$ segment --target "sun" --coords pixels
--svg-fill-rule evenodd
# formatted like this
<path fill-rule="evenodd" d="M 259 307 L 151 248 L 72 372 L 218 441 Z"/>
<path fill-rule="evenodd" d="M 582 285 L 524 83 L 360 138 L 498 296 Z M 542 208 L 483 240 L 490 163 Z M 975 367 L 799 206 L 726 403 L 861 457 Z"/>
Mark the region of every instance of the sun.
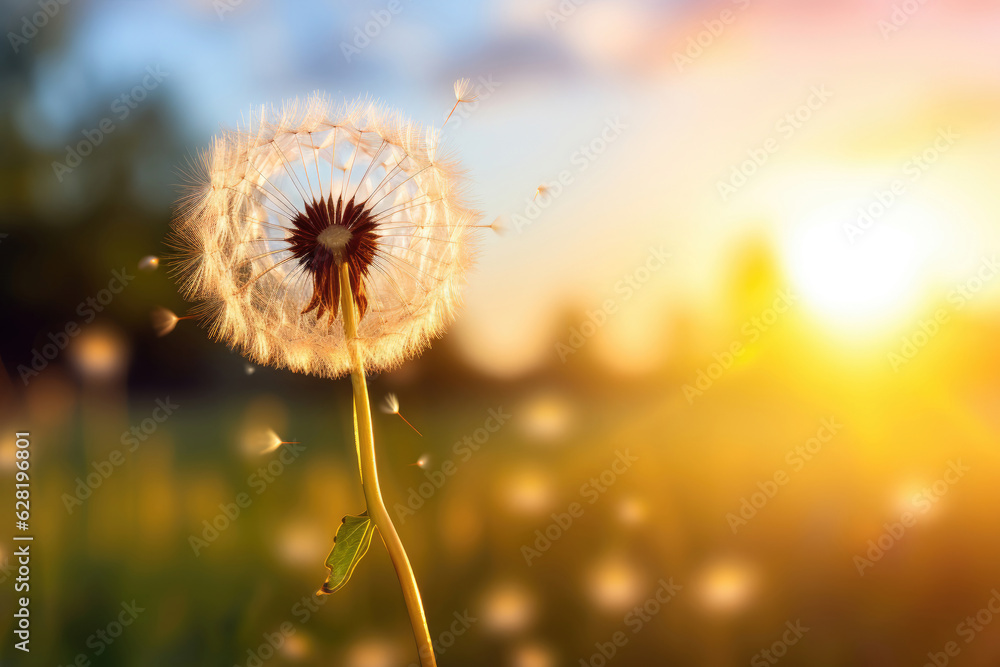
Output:
<path fill-rule="evenodd" d="M 931 211 L 913 205 L 899 204 L 897 208 L 858 232 L 853 206 L 830 206 L 807 215 L 786 234 L 782 254 L 793 285 L 810 311 L 826 324 L 840 331 L 869 333 L 896 325 L 916 315 L 924 295 L 923 268 L 930 249 L 926 237 L 920 231 L 933 221 Z"/>

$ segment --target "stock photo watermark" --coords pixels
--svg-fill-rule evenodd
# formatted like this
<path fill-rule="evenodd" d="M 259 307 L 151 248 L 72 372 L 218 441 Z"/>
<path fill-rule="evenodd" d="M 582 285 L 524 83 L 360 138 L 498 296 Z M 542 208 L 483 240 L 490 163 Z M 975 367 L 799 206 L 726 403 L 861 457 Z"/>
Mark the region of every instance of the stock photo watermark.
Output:
<path fill-rule="evenodd" d="M 626 303 L 649 282 L 653 275 L 664 267 L 672 254 L 660 248 L 650 247 L 648 255 L 643 263 L 630 273 L 623 276 L 612 288 L 616 297 L 605 299 L 598 308 L 586 311 L 584 320 L 570 328 L 568 338 L 556 342 L 554 348 L 561 362 L 565 364 L 571 355 L 577 352 L 608 322 L 609 318 L 618 312 L 620 307 Z"/>
<path fill-rule="evenodd" d="M 637 605 L 624 616 L 623 624 L 631 633 L 621 630 L 614 632 L 607 642 L 595 642 L 595 652 L 584 658 L 580 658 L 578 663 L 579 667 L 604 667 L 613 658 L 629 643 L 631 638 L 638 634 L 661 612 L 664 607 L 672 601 L 683 588 L 681 584 L 675 584 L 672 577 L 667 580 L 661 579 L 657 582 L 659 586 L 641 605 Z"/>
<path fill-rule="evenodd" d="M 723 202 L 727 203 L 735 195 L 767 164 L 773 156 L 781 150 L 783 143 L 790 140 L 835 96 L 824 84 L 812 86 L 809 94 L 803 103 L 780 118 L 773 127 L 778 136 L 770 136 L 759 145 L 746 151 L 747 158 L 731 168 L 728 177 L 717 181 L 716 188 Z"/>
<path fill-rule="evenodd" d="M 188 542 L 196 556 L 213 543 L 253 504 L 254 497 L 263 494 L 305 450 L 305 446 L 298 443 L 286 443 L 281 446 L 280 453 L 266 465 L 259 468 L 247 478 L 246 485 L 254 493 L 253 497 L 247 490 L 237 494 L 232 502 L 218 504 L 221 511 L 209 520 L 203 520 L 201 533 L 189 535 Z"/>
<path fill-rule="evenodd" d="M 587 0 L 560 0 L 556 7 L 547 9 L 545 13 L 546 20 L 552 30 L 556 30 L 558 26 L 570 19 L 582 5 L 589 1 Z"/>
<path fill-rule="evenodd" d="M 771 304 L 760 313 L 750 318 L 743 323 L 740 329 L 743 339 L 735 340 L 721 352 L 713 353 L 713 362 L 706 367 L 698 370 L 694 382 L 683 385 L 682 391 L 689 405 L 693 404 L 696 398 L 703 396 L 722 376 L 734 366 L 736 362 L 747 350 L 747 346 L 755 343 L 778 322 L 782 315 L 786 314 L 798 300 L 798 296 L 786 288 L 777 293 Z"/>
<path fill-rule="evenodd" d="M 114 300 L 115 296 L 121 293 L 135 277 L 124 268 L 112 272 L 112 277 L 105 288 L 80 302 L 75 311 L 82 321 L 70 320 L 60 331 L 50 332 L 47 336 L 48 342 L 32 348 L 30 365 L 18 364 L 17 370 L 23 384 L 27 387 L 31 380 L 40 375 L 68 346 L 72 338 L 80 334 L 83 326 L 90 324 Z"/>
<path fill-rule="evenodd" d="M 502 405 L 496 409 L 490 409 L 483 425 L 464 437 L 452 446 L 453 457 L 444 461 L 437 470 L 423 470 L 427 481 L 409 488 L 405 505 L 397 502 L 394 506 L 395 513 L 401 524 L 405 524 L 406 520 L 411 517 L 446 484 L 449 479 L 457 473 L 460 464 L 468 462 L 489 440 L 497 432 L 511 419 L 512 415 L 504 412 Z"/>
<path fill-rule="evenodd" d="M 24 46 L 28 44 L 61 10 L 65 6 L 69 4 L 70 0 L 37 0 L 36 4 L 39 11 L 22 17 L 20 28 L 17 33 L 10 31 L 7 36 L 15 55 Z"/>
<path fill-rule="evenodd" d="M 943 307 L 938 309 L 928 318 L 920 318 L 913 331 L 902 336 L 898 347 L 887 353 L 887 360 L 892 370 L 896 372 L 915 359 L 921 351 L 927 347 L 949 322 L 953 313 Z M 1000 273 L 1000 264 L 995 255 L 981 260 L 978 268 L 972 276 L 956 285 L 945 297 L 954 312 L 962 311 Z"/>
<path fill-rule="evenodd" d="M 104 654 L 117 639 L 122 636 L 126 628 L 132 625 L 145 608 L 139 607 L 136 600 L 129 602 L 122 602 L 120 611 L 115 618 L 104 626 L 95 630 L 85 641 L 85 645 L 91 652 L 81 652 L 65 667 L 90 667 L 92 657 L 97 658 Z"/>
<path fill-rule="evenodd" d="M 760 511 L 778 494 L 779 490 L 790 482 L 792 476 L 784 468 L 776 470 L 769 479 L 757 482 L 757 491 L 753 492 L 749 497 L 745 496 L 740 499 L 740 505 L 737 511 L 726 513 L 725 518 L 731 530 L 735 534 L 757 516 Z M 803 443 L 789 450 L 784 457 L 785 463 L 791 467 L 791 474 L 798 473 L 810 462 L 823 451 L 824 447 L 833 440 L 836 435 L 844 426 L 833 417 L 823 419 L 815 434 Z"/>
<path fill-rule="evenodd" d="M 529 200 L 522 211 L 511 216 L 511 221 L 516 231 L 520 233 L 536 222 L 543 212 L 547 209 L 585 172 L 607 151 L 609 147 L 620 138 L 629 125 L 619 115 L 606 119 L 599 133 L 587 143 L 580 145 L 570 158 L 570 163 L 575 169 L 566 168 L 560 171 L 552 181 L 546 181 L 539 187 L 535 197 Z"/>
<path fill-rule="evenodd" d="M 893 5 L 888 17 L 878 21 L 877 26 L 884 40 L 888 40 L 894 34 L 902 29 L 926 4 L 928 0 L 904 0 Z"/>
<path fill-rule="evenodd" d="M 779 639 L 774 642 L 767 648 L 763 649 L 754 655 L 750 661 L 751 667 L 767 667 L 775 664 L 788 653 L 789 648 L 796 645 L 810 629 L 802 625 L 801 619 L 797 619 L 794 624 L 790 621 L 786 621 L 784 631 Z"/>
<path fill-rule="evenodd" d="M 351 62 L 354 57 L 361 54 L 373 41 L 378 39 L 382 33 L 404 9 L 403 0 L 390 0 L 382 9 L 371 10 L 369 14 L 370 19 L 363 23 L 354 27 L 351 41 L 341 41 L 339 47 L 347 63 Z"/>
<path fill-rule="evenodd" d="M 852 245 L 886 215 L 907 193 L 911 185 L 917 182 L 936 164 L 943 154 L 947 153 L 961 137 L 949 127 L 940 129 L 932 144 L 922 151 L 909 158 L 902 166 L 902 176 L 893 180 L 888 187 L 875 193 L 871 201 L 858 208 L 854 222 L 846 222 L 843 227 L 848 240 Z"/>
<path fill-rule="evenodd" d="M 924 487 L 910 499 L 916 511 L 903 511 L 897 520 L 883 524 L 883 532 L 877 537 L 868 541 L 866 551 L 862 554 L 854 556 L 853 561 L 859 575 L 864 576 L 866 571 L 877 563 L 904 537 L 908 530 L 917 524 L 917 519 L 931 510 L 971 469 L 959 460 L 949 461 L 943 476 L 930 485 Z"/>
<path fill-rule="evenodd" d="M 94 128 L 82 130 L 83 139 L 72 145 L 67 145 L 64 162 L 53 161 L 51 166 L 58 181 L 62 182 L 65 176 L 71 173 L 82 164 L 83 159 L 92 154 L 96 148 L 102 144 L 106 137 L 117 129 L 117 124 L 126 120 L 133 110 L 171 74 L 163 71 L 158 66 L 147 66 L 145 75 L 138 84 L 112 101 L 110 107 L 111 114 L 101 119 Z"/>
<path fill-rule="evenodd" d="M 752 0 L 731 0 L 736 10 L 727 8 L 720 11 L 716 18 L 703 20 L 700 25 L 702 29 L 695 34 L 688 37 L 684 50 L 674 52 L 673 57 L 674 62 L 679 72 L 683 72 L 697 60 L 721 38 L 728 28 L 736 22 L 741 12 L 750 7 Z"/>
<path fill-rule="evenodd" d="M 156 399 L 156 406 L 149 416 L 123 433 L 120 438 L 123 449 L 114 449 L 102 460 L 92 462 L 93 471 L 83 477 L 77 477 L 73 494 L 63 493 L 61 498 L 68 513 L 72 514 L 77 507 L 81 507 L 104 483 L 119 468 L 126 462 L 126 455 L 135 452 L 139 447 L 143 443 L 158 430 L 159 426 L 169 418 L 180 406 L 173 403 L 168 395 L 165 400 Z"/>
<path fill-rule="evenodd" d="M 573 526 L 575 521 L 583 516 L 586 508 L 582 502 L 571 502 L 564 512 L 550 514 L 552 522 L 543 529 L 536 529 L 534 542 L 530 545 L 526 544 L 521 546 L 521 553 L 529 567 L 546 552 Z M 579 495 L 589 506 L 595 504 L 639 459 L 627 450 L 615 450 L 616 457 L 610 466 L 580 486 Z"/>
<path fill-rule="evenodd" d="M 452 615 L 454 619 L 447 630 L 441 632 L 436 639 L 432 640 L 432 648 L 435 655 L 442 655 L 455 645 L 457 639 L 466 633 L 478 619 L 472 616 L 468 610 L 461 613 L 455 611 Z M 424 660 L 434 657 L 424 655 L 422 649 L 418 653 L 419 657 Z M 409 667 L 421 667 L 416 663 L 410 663 Z"/>
<path fill-rule="evenodd" d="M 272 632 L 265 632 L 261 634 L 262 642 L 255 647 L 246 649 L 247 660 L 242 664 L 248 667 L 261 667 L 275 655 L 298 630 L 292 621 L 284 621 Z M 301 626 L 308 623 L 326 603 L 331 596 L 314 594 L 304 596 L 291 607 L 290 613 Z"/>
<path fill-rule="evenodd" d="M 982 608 L 962 620 L 955 628 L 955 634 L 962 638 L 965 645 L 969 644 L 992 623 L 996 616 L 1000 614 L 1000 591 L 993 587 L 990 597 Z M 956 640 L 946 642 L 941 651 L 933 651 L 927 653 L 928 660 L 923 667 L 946 667 L 956 657 L 961 653 L 961 646 Z"/>

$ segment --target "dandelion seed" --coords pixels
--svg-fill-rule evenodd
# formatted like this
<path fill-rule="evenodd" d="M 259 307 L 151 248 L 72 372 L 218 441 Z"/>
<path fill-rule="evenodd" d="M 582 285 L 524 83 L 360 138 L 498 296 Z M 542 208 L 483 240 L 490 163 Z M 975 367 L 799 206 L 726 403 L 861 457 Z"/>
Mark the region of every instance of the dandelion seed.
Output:
<path fill-rule="evenodd" d="M 508 228 L 507 222 L 498 215 L 488 227 L 495 233 L 500 236 L 504 235 Z"/>
<path fill-rule="evenodd" d="M 246 375 L 253 375 L 256 371 L 256 367 L 250 363 L 246 363 L 244 367 L 244 371 Z"/>
<path fill-rule="evenodd" d="M 272 429 L 268 429 L 264 433 L 262 439 L 265 446 L 263 450 L 259 453 L 263 455 L 275 451 L 281 446 L 287 444 L 299 444 L 299 441 L 283 441 Z"/>
<path fill-rule="evenodd" d="M 419 435 L 422 437 L 422 434 L 404 417 L 403 417 L 399 411 L 400 405 L 397 396 L 392 393 L 386 395 L 383 409 L 386 413 L 398 415 L 405 423 Z"/>
<path fill-rule="evenodd" d="M 151 318 L 154 330 L 159 337 L 165 336 L 173 331 L 179 321 L 187 319 L 193 319 L 193 315 L 179 317 L 171 311 L 165 308 L 157 307 L 151 312 Z"/>
<path fill-rule="evenodd" d="M 428 454 L 424 454 L 419 457 L 417 461 L 408 465 L 418 467 L 425 470 L 430 463 L 430 457 Z"/>
<path fill-rule="evenodd" d="M 139 261 L 138 266 L 139 270 L 152 272 L 157 269 L 160 261 L 158 257 L 151 255 L 144 257 Z"/>
<path fill-rule="evenodd" d="M 546 185 L 542 184 L 537 187 L 535 195 L 533 197 L 533 202 L 540 195 L 544 195 L 548 193 L 550 189 L 550 187 Z"/>
<path fill-rule="evenodd" d="M 443 125 L 446 125 L 454 112 L 460 104 L 473 102 L 478 98 L 478 94 L 474 92 L 470 79 L 466 78 L 455 80 L 454 87 L 456 102 L 446 119 Z"/>

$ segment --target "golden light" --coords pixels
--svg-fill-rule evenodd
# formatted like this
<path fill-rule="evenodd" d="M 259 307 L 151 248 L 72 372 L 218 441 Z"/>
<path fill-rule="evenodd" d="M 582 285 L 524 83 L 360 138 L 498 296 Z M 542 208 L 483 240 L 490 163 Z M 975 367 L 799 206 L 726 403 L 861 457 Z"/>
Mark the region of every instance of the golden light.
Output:
<path fill-rule="evenodd" d="M 637 602 L 642 592 L 642 577 L 635 567 L 622 557 L 617 556 L 601 562 L 591 570 L 587 584 L 588 592 L 591 598 L 598 607 L 608 611 L 619 611 L 627 608 Z"/>
<path fill-rule="evenodd" d="M 70 358 L 75 367 L 85 376 L 92 380 L 106 380 L 121 376 L 124 372 L 129 352 L 128 343 L 117 330 L 101 326 L 94 326 L 81 332 L 70 348 Z"/>
<path fill-rule="evenodd" d="M 525 469 L 513 474 L 503 483 L 508 507 L 516 511 L 532 514 L 545 510 L 551 504 L 552 498 L 551 484 L 546 474 L 538 470 L 530 469 Z"/>
<path fill-rule="evenodd" d="M 311 640 L 302 630 L 299 630 L 291 635 L 286 637 L 284 643 L 281 648 L 283 654 L 292 661 L 301 661 L 310 656 L 313 651 L 313 644 Z"/>
<path fill-rule="evenodd" d="M 385 639 L 375 638 L 361 640 L 349 649 L 346 662 L 347 667 L 396 667 L 401 661 L 397 647 Z"/>
<path fill-rule="evenodd" d="M 858 208 L 845 205 L 832 206 L 813 212 L 804 219 L 801 225 L 791 231 L 783 247 L 785 263 L 792 282 L 792 290 L 806 309 L 831 326 L 842 331 L 868 331 L 899 324 L 914 316 L 920 306 L 925 286 L 921 281 L 925 260 L 931 249 L 931 241 L 925 231 L 937 222 L 933 211 L 910 202 L 902 202 L 864 229 L 853 227 Z"/>
<path fill-rule="evenodd" d="M 722 559 L 711 563 L 701 569 L 695 577 L 695 588 L 700 604 L 708 611 L 723 613 L 730 613 L 740 610 L 750 603 L 757 591 L 759 577 L 755 568 L 743 561 L 735 559 Z"/>
<path fill-rule="evenodd" d="M 596 357 L 609 371 L 626 378 L 642 377 L 654 373 L 667 357 L 671 344 L 669 333 L 656 318 L 662 313 L 662 303 L 652 298 L 645 300 L 646 295 L 639 295 L 633 307 L 625 308 L 614 314 L 591 343 Z M 646 308 L 641 307 L 644 300 L 650 305 Z"/>
<path fill-rule="evenodd" d="M 556 664 L 556 659 L 553 651 L 546 646 L 536 643 L 521 645 L 514 652 L 512 663 L 513 667 L 554 667 Z"/>
<path fill-rule="evenodd" d="M 16 448 L 16 437 L 12 435 L 5 436 L 0 443 L 0 470 L 13 470 L 16 466 L 16 460 L 15 456 Z"/>
<path fill-rule="evenodd" d="M 645 521 L 648 511 L 647 505 L 641 499 L 634 497 L 629 497 L 622 500 L 618 506 L 618 517 L 624 523 L 630 525 L 637 525 Z"/>
<path fill-rule="evenodd" d="M 278 530 L 278 538 L 275 544 L 276 551 L 281 560 L 289 565 L 297 567 L 304 567 L 314 564 L 317 559 L 324 559 L 329 549 L 329 537 L 321 531 L 316 529 L 314 524 L 299 521 L 287 524 Z"/>
<path fill-rule="evenodd" d="M 482 614 L 485 625 L 490 631 L 500 634 L 505 634 L 519 631 L 529 626 L 534 619 L 536 607 L 533 595 L 521 584 L 507 582 L 494 587 L 485 594 L 482 605 Z"/>
<path fill-rule="evenodd" d="M 550 391 L 538 395 L 529 401 L 522 411 L 524 416 L 521 423 L 528 434 L 540 440 L 553 440 L 564 434 L 571 423 L 573 415 L 573 407 L 569 400 L 555 391 Z"/>
<path fill-rule="evenodd" d="M 158 268 L 160 261 L 158 257 L 151 255 L 142 258 L 138 263 L 139 270 L 152 272 Z"/>

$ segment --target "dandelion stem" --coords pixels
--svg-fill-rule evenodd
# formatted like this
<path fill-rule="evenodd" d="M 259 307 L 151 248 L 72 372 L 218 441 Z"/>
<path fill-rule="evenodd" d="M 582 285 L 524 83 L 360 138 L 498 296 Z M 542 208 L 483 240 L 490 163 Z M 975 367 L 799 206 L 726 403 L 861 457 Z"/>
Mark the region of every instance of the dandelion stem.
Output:
<path fill-rule="evenodd" d="M 353 389 L 357 445 L 363 490 L 369 516 L 375 525 L 387 550 L 401 586 L 422 667 L 436 667 L 436 661 L 418 587 L 405 550 L 382 500 L 378 481 L 370 405 L 363 362 L 357 344 L 357 311 L 352 292 L 348 262 L 342 262 L 339 266 L 339 285 L 345 333 L 351 352 L 353 364 L 351 376 Z"/>

